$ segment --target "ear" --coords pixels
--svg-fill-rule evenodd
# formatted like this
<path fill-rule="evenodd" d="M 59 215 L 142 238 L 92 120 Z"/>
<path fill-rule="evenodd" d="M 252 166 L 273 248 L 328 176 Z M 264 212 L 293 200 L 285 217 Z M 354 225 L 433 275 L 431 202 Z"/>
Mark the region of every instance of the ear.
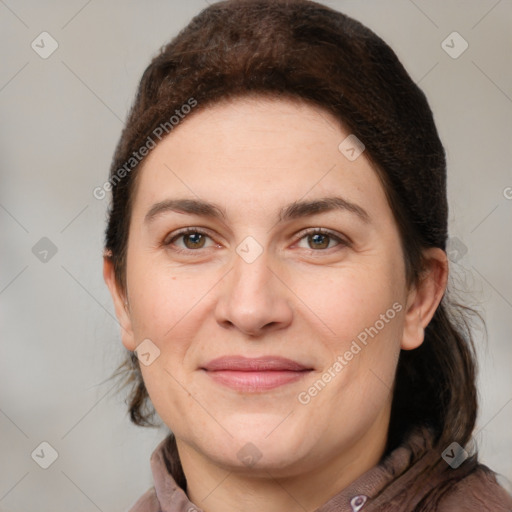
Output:
<path fill-rule="evenodd" d="M 122 343 L 129 351 L 134 351 L 136 347 L 134 335 L 133 334 L 131 318 L 129 310 L 129 306 L 125 303 L 126 299 L 125 295 L 121 290 L 115 276 L 114 265 L 111 256 L 107 254 L 104 254 L 103 261 L 103 274 L 104 280 L 108 287 L 113 300 L 116 316 L 121 328 Z"/>
<path fill-rule="evenodd" d="M 411 350 L 420 346 L 424 340 L 424 333 L 425 329 L 431 320 L 443 296 L 446 289 L 448 276 L 448 262 L 446 254 L 441 248 L 430 248 L 423 251 L 425 263 L 425 268 L 417 284 L 411 288 L 408 295 L 401 348 L 404 350 Z"/>

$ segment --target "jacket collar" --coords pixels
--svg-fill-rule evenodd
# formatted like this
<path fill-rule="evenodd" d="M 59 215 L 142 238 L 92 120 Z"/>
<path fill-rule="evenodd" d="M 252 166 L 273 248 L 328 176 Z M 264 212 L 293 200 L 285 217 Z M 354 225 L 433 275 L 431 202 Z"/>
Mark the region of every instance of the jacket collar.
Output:
<path fill-rule="evenodd" d="M 395 511 L 412 510 L 429 491 L 445 479 L 448 466 L 432 446 L 432 434 L 426 429 L 418 429 L 409 436 L 404 444 L 394 450 L 379 464 L 365 473 L 346 488 L 322 505 L 316 512 L 368 512 L 384 510 L 384 507 L 393 505 Z M 184 492 L 169 473 L 165 461 L 165 446 L 167 439 L 164 439 L 157 447 L 151 457 L 151 465 L 156 493 L 162 512 L 201 512 L 200 508 L 192 503 Z M 412 484 L 419 481 L 424 482 L 420 493 L 417 488 L 412 491 Z M 437 467 L 435 471 L 428 470 Z"/>

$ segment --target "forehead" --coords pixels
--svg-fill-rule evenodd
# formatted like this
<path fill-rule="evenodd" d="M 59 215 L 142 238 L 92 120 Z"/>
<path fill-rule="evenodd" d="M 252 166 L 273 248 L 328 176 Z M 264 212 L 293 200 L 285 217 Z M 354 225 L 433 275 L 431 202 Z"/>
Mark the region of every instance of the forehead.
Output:
<path fill-rule="evenodd" d="M 364 153 L 352 160 L 343 151 L 349 145 L 354 146 L 356 152 L 362 148 L 353 145 L 353 137 L 332 114 L 316 106 L 287 99 L 274 99 L 254 97 L 224 101 L 203 109 L 199 109 L 184 120 L 150 152 L 139 171 L 137 191 L 133 210 L 165 199 L 170 194 L 181 197 L 214 197 L 228 206 L 255 210 L 260 206 L 268 209 L 270 202 L 277 207 L 286 201 L 332 195 L 336 192 L 343 192 L 349 200 L 369 203 L 370 209 L 386 208 L 386 199 L 378 176 Z"/>

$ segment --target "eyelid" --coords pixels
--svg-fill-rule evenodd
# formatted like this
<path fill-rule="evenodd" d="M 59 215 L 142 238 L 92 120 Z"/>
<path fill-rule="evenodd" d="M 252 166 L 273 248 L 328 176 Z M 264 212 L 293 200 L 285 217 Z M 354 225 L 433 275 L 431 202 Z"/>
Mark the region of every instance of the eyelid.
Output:
<path fill-rule="evenodd" d="M 352 241 L 347 237 L 327 228 L 317 227 L 311 227 L 298 232 L 295 236 L 295 242 L 292 244 L 295 245 L 308 235 L 313 234 L 321 234 L 326 235 L 334 239 L 338 242 L 335 246 L 328 249 L 321 249 L 317 250 L 313 249 L 309 249 L 310 252 L 315 253 L 319 253 L 326 252 L 339 246 L 352 247 Z M 162 245 L 165 247 L 172 245 L 176 239 L 188 234 L 196 233 L 206 236 L 211 239 L 214 243 L 218 245 L 214 237 L 208 229 L 199 227 L 189 226 L 173 232 L 164 238 Z M 211 247 L 196 249 L 183 249 L 178 247 L 174 247 L 173 250 L 178 253 L 183 252 L 191 253 L 200 251 L 200 249 L 211 249 Z"/>
<path fill-rule="evenodd" d="M 195 227 L 191 226 L 191 227 L 182 228 L 172 232 L 167 235 L 163 240 L 162 245 L 166 246 L 170 245 L 178 238 L 185 235 L 195 233 L 199 234 L 204 235 L 215 241 L 211 233 L 208 229 L 204 228 Z"/>
<path fill-rule="evenodd" d="M 339 245 L 343 245 L 349 247 L 352 245 L 352 241 L 346 236 L 338 233 L 332 230 L 325 228 L 317 227 L 315 228 L 308 228 L 301 231 L 296 235 L 296 243 L 303 239 L 307 235 L 320 233 L 321 234 L 326 235 L 337 240 L 339 243 Z M 320 252 L 323 250 L 315 251 L 316 252 Z M 326 251 L 325 249 L 322 251 Z M 314 251 L 313 249 L 310 250 Z"/>

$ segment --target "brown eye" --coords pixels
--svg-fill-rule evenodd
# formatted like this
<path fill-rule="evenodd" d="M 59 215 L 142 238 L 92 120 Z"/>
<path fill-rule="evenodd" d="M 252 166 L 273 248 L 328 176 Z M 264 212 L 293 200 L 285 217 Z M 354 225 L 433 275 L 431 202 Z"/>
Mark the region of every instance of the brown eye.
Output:
<path fill-rule="evenodd" d="M 327 249 L 332 238 L 328 235 L 320 233 L 315 233 L 317 234 L 308 235 L 308 244 L 311 249 Z"/>
<path fill-rule="evenodd" d="M 339 236 L 323 229 L 317 228 L 319 229 L 313 229 L 308 232 L 305 232 L 299 240 L 298 246 L 305 249 L 320 251 L 333 248 L 337 246 L 349 246 L 349 243 Z"/>
<path fill-rule="evenodd" d="M 193 233 L 189 234 L 183 235 L 183 242 L 185 246 L 189 249 L 195 249 L 202 248 L 205 244 L 206 236 L 200 233 Z"/>
<path fill-rule="evenodd" d="M 211 236 L 201 230 L 192 228 L 188 228 L 176 233 L 170 238 L 163 242 L 163 245 L 172 249 L 177 252 L 190 251 L 211 247 L 213 243 Z"/>

